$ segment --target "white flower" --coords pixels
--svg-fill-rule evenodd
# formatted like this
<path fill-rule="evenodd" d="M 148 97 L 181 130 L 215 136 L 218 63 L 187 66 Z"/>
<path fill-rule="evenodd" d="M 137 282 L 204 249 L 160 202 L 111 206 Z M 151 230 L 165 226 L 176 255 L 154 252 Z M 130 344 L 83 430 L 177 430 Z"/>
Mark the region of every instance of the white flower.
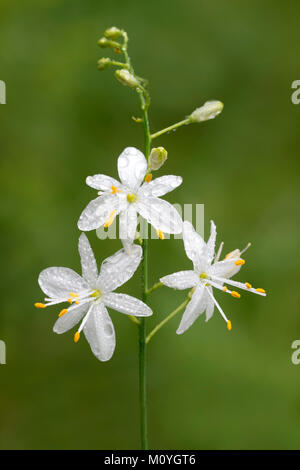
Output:
<path fill-rule="evenodd" d="M 222 242 L 216 255 L 215 256 L 216 227 L 213 221 L 211 221 L 211 231 L 209 240 L 206 244 L 201 236 L 197 234 L 190 222 L 185 221 L 183 224 L 183 237 L 186 254 L 193 263 L 195 269 L 188 271 L 181 271 L 164 277 L 160 279 L 163 284 L 174 289 L 181 289 L 194 288 L 192 297 L 186 308 L 176 334 L 181 334 L 187 330 L 204 311 L 206 311 L 206 322 L 212 317 L 215 305 L 226 322 L 229 330 L 231 329 L 231 323 L 226 316 L 213 294 L 213 287 L 237 298 L 241 297 L 238 292 L 229 290 L 224 283 L 259 295 L 266 296 L 265 290 L 260 288 L 254 289 L 250 283 L 244 283 L 231 280 L 230 278 L 237 273 L 245 262 L 240 256 L 250 245 L 241 251 L 237 249 L 232 252 L 227 254 L 224 260 L 219 261 L 223 245 Z"/>
<path fill-rule="evenodd" d="M 101 361 L 106 361 L 110 359 L 115 349 L 115 333 L 113 324 L 106 308 L 109 307 L 125 314 L 144 317 L 152 314 L 151 309 L 143 302 L 129 295 L 112 292 L 131 278 L 139 265 L 142 257 L 142 248 L 137 245 L 132 245 L 129 256 L 123 248 L 103 262 L 99 273 L 94 255 L 88 240 L 85 234 L 81 234 L 79 241 L 79 250 L 82 268 L 82 277 L 71 269 L 63 267 L 51 267 L 42 271 L 39 276 L 39 283 L 41 288 L 47 296 L 44 303 L 35 303 L 36 307 L 41 308 L 66 302 L 72 305 L 60 311 L 59 317 L 54 326 L 54 332 L 61 334 L 72 328 L 82 319 L 80 326 L 74 337 L 74 341 L 78 342 L 82 329 L 95 356 Z"/>
<path fill-rule="evenodd" d="M 149 222 L 157 231 L 159 237 L 163 239 L 163 232 L 177 234 L 182 232 L 182 219 L 174 207 L 168 202 L 159 198 L 177 187 L 182 183 L 182 178 L 178 176 L 163 176 L 151 181 L 151 175 L 147 175 L 147 162 L 145 156 L 137 148 L 127 147 L 118 158 L 118 171 L 121 182 L 102 174 L 87 177 L 86 183 L 93 188 L 99 190 L 100 196 L 90 202 L 79 217 L 78 226 L 80 230 L 85 231 L 96 229 L 102 225 L 108 227 L 114 220 L 115 216 L 120 214 L 119 225 L 120 238 L 133 241 L 136 233 L 137 223 L 137 214 L 139 214 Z"/>

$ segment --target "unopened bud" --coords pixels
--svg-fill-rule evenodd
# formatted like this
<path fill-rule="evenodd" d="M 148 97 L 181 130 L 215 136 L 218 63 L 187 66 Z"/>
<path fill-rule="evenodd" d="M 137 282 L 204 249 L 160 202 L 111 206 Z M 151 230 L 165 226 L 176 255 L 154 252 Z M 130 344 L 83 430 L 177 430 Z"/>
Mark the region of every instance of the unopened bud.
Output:
<path fill-rule="evenodd" d="M 112 62 L 110 58 L 102 58 L 98 60 L 98 68 L 99 70 L 103 70 L 107 68 L 111 65 Z"/>
<path fill-rule="evenodd" d="M 104 37 L 110 39 L 117 39 L 122 35 L 122 31 L 116 27 L 110 27 L 112 28 L 108 28 L 104 33 Z"/>
<path fill-rule="evenodd" d="M 190 122 L 201 122 L 213 119 L 222 112 L 224 106 L 222 102 L 218 101 L 207 101 L 203 106 L 196 109 L 190 116 Z"/>
<path fill-rule="evenodd" d="M 153 148 L 151 151 L 149 158 L 149 168 L 152 170 L 157 170 L 162 167 L 162 165 L 166 162 L 168 153 L 165 148 L 161 147 L 157 147 L 159 148 Z"/>
<path fill-rule="evenodd" d="M 112 41 L 106 38 L 107 37 L 103 37 L 99 39 L 98 44 L 101 48 L 107 48 L 120 49 L 121 47 L 121 46 L 118 42 L 114 41 Z"/>
<path fill-rule="evenodd" d="M 139 86 L 139 82 L 138 81 L 129 71 L 125 69 L 120 69 L 122 70 L 117 70 L 115 71 L 115 75 L 118 81 L 124 85 L 134 89 L 138 87 Z"/>

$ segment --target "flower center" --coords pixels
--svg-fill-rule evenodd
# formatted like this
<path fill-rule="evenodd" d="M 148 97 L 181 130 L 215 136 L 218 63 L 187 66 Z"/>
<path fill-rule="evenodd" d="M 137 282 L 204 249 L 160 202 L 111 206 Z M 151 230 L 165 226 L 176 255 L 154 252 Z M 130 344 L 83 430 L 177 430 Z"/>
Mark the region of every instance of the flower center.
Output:
<path fill-rule="evenodd" d="M 198 276 L 202 279 L 207 279 L 208 276 L 207 275 L 205 272 L 203 272 Z"/>
<path fill-rule="evenodd" d="M 101 290 L 98 289 L 94 291 L 90 296 L 91 297 L 97 298 L 101 298 L 103 294 L 102 294 Z"/>
<path fill-rule="evenodd" d="M 127 193 L 127 201 L 130 203 L 132 203 L 136 201 L 137 200 L 137 196 L 133 193 L 129 193 L 128 195 Z"/>

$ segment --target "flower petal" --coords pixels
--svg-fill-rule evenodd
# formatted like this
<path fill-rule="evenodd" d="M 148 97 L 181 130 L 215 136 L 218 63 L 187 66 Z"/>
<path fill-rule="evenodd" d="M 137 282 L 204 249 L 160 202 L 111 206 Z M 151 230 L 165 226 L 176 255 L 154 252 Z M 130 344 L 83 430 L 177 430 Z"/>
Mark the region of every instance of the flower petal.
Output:
<path fill-rule="evenodd" d="M 195 292 L 194 292 L 190 301 L 187 305 L 186 309 L 183 315 L 179 326 L 176 332 L 178 335 L 184 333 L 195 321 L 204 311 L 206 305 L 204 295 L 203 297 L 204 291 L 204 285 L 200 285 L 200 286 L 196 288 Z"/>
<path fill-rule="evenodd" d="M 178 234 L 182 232 L 182 220 L 177 210 L 168 202 L 164 200 L 160 199 L 156 197 L 148 196 L 150 197 L 141 197 L 140 201 L 137 204 L 138 211 L 156 230 L 160 230 L 166 233 Z"/>
<path fill-rule="evenodd" d="M 119 220 L 119 236 L 122 241 L 126 240 L 132 243 L 135 238 L 136 231 L 137 227 L 137 215 L 136 206 L 137 205 L 133 204 L 128 206 L 128 208 L 120 213 Z"/>
<path fill-rule="evenodd" d="M 214 302 L 210 296 L 205 292 L 204 296 L 205 294 L 206 308 L 206 321 L 207 321 L 213 316 L 214 310 L 214 306 L 215 306 Z M 212 288 L 211 286 L 207 287 L 207 288 L 213 296 Z"/>
<path fill-rule="evenodd" d="M 120 185 L 120 182 L 113 178 L 106 175 L 100 174 L 99 174 L 92 176 L 88 176 L 86 179 L 86 184 L 91 187 L 98 190 L 109 191 L 111 191 L 113 186 L 117 189 Z"/>
<path fill-rule="evenodd" d="M 110 257 L 103 261 L 97 283 L 99 284 L 99 287 L 103 293 L 110 292 L 114 290 L 126 282 L 131 278 L 138 267 L 142 258 L 142 247 L 137 245 L 133 245 L 129 250 L 123 248 Z"/>
<path fill-rule="evenodd" d="M 41 288 L 45 294 L 52 298 L 57 298 L 64 297 L 68 296 L 70 292 L 77 292 L 81 290 L 86 289 L 88 286 L 85 280 L 74 271 L 71 269 L 63 267 L 51 267 L 46 269 L 45 269 L 40 273 L 38 281 Z"/>
<path fill-rule="evenodd" d="M 146 182 L 141 186 L 140 192 L 141 194 L 148 195 L 156 197 L 162 196 L 178 187 L 182 183 L 182 179 L 180 176 L 168 175 L 163 176 L 153 180 L 148 183 Z"/>
<path fill-rule="evenodd" d="M 190 222 L 186 221 L 183 224 L 183 237 L 185 250 L 188 257 L 193 263 L 198 272 L 200 270 L 202 263 L 203 265 L 202 259 L 204 256 L 206 245 L 203 239 L 195 230 Z"/>
<path fill-rule="evenodd" d="M 115 215 L 119 212 L 120 208 L 120 203 L 119 199 L 117 195 L 109 194 L 104 194 L 94 199 L 89 203 L 81 214 L 78 222 L 78 226 L 79 230 L 85 231 L 89 231 L 97 228 L 104 224 L 109 218 L 112 212 L 116 211 Z"/>
<path fill-rule="evenodd" d="M 103 300 L 104 304 L 108 307 L 125 314 L 144 317 L 152 315 L 152 310 L 145 303 L 138 299 L 134 297 L 125 294 L 113 293 L 104 294 Z"/>
<path fill-rule="evenodd" d="M 85 280 L 90 284 L 95 283 L 98 277 L 98 270 L 96 261 L 91 247 L 87 237 L 83 232 L 79 238 L 79 245 L 78 247 L 81 260 L 82 270 L 82 275 Z"/>
<path fill-rule="evenodd" d="M 87 312 L 91 302 L 87 302 L 82 305 L 77 305 L 70 308 L 66 314 L 57 319 L 56 323 L 54 324 L 53 331 L 58 334 L 64 333 L 74 327 L 83 317 Z"/>
<path fill-rule="evenodd" d="M 96 303 L 89 315 L 87 320 L 83 329 L 84 333 L 94 355 L 101 361 L 108 361 L 112 356 L 115 349 L 116 341 L 115 336 L 115 332 L 113 324 L 105 306 L 101 303 Z"/>
<path fill-rule="evenodd" d="M 161 282 L 168 287 L 181 290 L 194 287 L 198 284 L 199 284 L 199 278 L 195 272 L 191 270 L 185 270 L 187 271 L 182 271 L 174 273 L 170 275 L 165 276 L 160 279 Z"/>
<path fill-rule="evenodd" d="M 210 235 L 209 239 L 207 243 L 207 257 L 211 260 L 213 259 L 215 252 L 216 234 L 216 227 L 213 221 L 211 219 L 211 228 Z"/>
<path fill-rule="evenodd" d="M 147 162 L 145 157 L 142 152 L 137 149 L 133 147 L 127 147 L 121 154 L 118 159 L 118 172 L 122 183 L 129 189 L 134 193 L 140 185 L 144 178 L 147 170 Z"/>
<path fill-rule="evenodd" d="M 209 274 L 215 276 L 226 278 L 229 278 L 236 274 L 241 268 L 241 265 L 237 266 L 235 263 L 238 259 L 238 258 L 235 260 L 230 259 L 226 260 L 227 259 L 218 262 L 212 265 L 209 269 Z"/>

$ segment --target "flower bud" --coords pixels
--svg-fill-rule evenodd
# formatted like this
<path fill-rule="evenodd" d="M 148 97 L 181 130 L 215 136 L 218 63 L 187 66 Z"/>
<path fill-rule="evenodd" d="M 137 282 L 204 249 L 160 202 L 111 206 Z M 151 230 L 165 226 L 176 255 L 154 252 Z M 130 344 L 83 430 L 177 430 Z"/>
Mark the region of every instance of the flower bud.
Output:
<path fill-rule="evenodd" d="M 165 148 L 161 147 L 157 147 L 159 148 L 153 148 L 151 151 L 149 158 L 149 168 L 152 170 L 157 170 L 162 167 L 162 165 L 166 162 L 168 153 Z"/>
<path fill-rule="evenodd" d="M 109 48 L 109 47 L 114 49 L 118 49 L 118 51 L 121 47 L 121 46 L 118 42 L 114 41 L 112 41 L 106 38 L 107 37 L 103 37 L 99 39 L 98 44 L 101 48 Z"/>
<path fill-rule="evenodd" d="M 115 70 L 115 75 L 118 81 L 124 85 L 134 89 L 138 87 L 139 86 L 139 82 L 138 81 L 128 70 L 125 69 Z"/>
<path fill-rule="evenodd" d="M 196 109 L 190 116 L 190 122 L 199 122 L 206 121 L 212 119 L 213 119 L 219 114 L 222 112 L 224 106 L 222 102 L 218 101 L 207 101 L 203 106 Z"/>
<path fill-rule="evenodd" d="M 112 62 L 110 58 L 102 58 L 98 60 L 98 68 L 99 70 L 103 70 L 107 68 L 111 65 Z"/>
<path fill-rule="evenodd" d="M 110 27 L 112 28 L 108 28 L 104 33 L 104 37 L 108 39 L 117 39 L 122 35 L 122 31 L 116 27 Z"/>

